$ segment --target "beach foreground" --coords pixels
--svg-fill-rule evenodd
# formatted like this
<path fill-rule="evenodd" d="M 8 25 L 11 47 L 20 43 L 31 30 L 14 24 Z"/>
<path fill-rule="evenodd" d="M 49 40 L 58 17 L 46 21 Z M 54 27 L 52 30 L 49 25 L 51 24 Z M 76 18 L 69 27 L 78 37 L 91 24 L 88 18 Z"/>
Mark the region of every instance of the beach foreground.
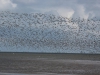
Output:
<path fill-rule="evenodd" d="M 41 53 L 0 53 L 0 75 L 100 75 L 100 55 L 98 54 L 58 54 L 56 53 L 57 54 L 52 53 L 54 54 L 48 53 L 50 54 L 44 53 L 45 54 Z"/>

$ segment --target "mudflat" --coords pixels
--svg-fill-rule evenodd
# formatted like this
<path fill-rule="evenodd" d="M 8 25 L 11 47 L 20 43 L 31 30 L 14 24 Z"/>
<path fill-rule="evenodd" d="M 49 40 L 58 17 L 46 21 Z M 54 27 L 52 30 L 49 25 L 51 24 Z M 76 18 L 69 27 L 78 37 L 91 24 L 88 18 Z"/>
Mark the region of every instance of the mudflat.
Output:
<path fill-rule="evenodd" d="M 60 53 L 62 54 L 58 53 L 10 53 L 4 52 L 6 53 L 1 52 L 0 55 L 0 75 L 100 75 L 100 55 L 98 54 L 74 54 Z"/>

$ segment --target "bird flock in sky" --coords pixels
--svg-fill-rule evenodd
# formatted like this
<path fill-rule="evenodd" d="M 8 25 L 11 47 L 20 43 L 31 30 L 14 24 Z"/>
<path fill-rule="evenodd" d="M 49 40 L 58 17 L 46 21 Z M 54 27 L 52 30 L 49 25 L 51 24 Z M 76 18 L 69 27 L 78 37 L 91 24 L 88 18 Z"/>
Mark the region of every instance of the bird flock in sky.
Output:
<path fill-rule="evenodd" d="M 62 50 L 73 49 L 77 48 L 81 50 L 88 49 L 92 49 L 100 52 L 100 20 L 96 18 L 96 17 L 92 19 L 72 18 L 63 17 L 58 15 L 59 16 L 56 16 L 52 14 L 33 13 L 14 13 L 7 11 L 2 11 L 4 12 L 0 12 L 0 44 L 2 47 L 2 43 L 5 47 L 8 46 L 17 46 L 15 47 L 23 46 L 27 46 L 31 47 L 35 49 L 36 48 L 42 47 L 42 48 L 46 46 L 47 47 L 51 47 L 55 49 L 61 48 Z"/>

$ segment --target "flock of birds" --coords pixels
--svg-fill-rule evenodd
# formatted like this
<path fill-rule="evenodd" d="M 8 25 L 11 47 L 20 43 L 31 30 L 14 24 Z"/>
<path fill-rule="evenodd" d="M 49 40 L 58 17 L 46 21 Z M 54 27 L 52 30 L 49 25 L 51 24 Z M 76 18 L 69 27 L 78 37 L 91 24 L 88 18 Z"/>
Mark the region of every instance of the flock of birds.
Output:
<path fill-rule="evenodd" d="M 79 47 L 81 49 L 92 48 L 96 50 L 99 50 L 100 46 L 100 20 L 96 19 L 98 18 L 90 19 L 73 18 L 69 18 L 60 16 L 56 16 L 52 14 L 33 13 L 30 14 L 26 13 L 12 13 L 7 11 L 3 12 L 5 11 L 1 12 L 0 13 L 0 44 L 2 44 L 3 43 L 5 47 L 8 46 L 15 46 L 17 47 L 18 45 L 23 46 L 35 47 L 37 48 L 46 46 L 51 47 L 58 48 L 58 47 L 63 49 L 66 50 L 70 47 L 70 48 Z"/>

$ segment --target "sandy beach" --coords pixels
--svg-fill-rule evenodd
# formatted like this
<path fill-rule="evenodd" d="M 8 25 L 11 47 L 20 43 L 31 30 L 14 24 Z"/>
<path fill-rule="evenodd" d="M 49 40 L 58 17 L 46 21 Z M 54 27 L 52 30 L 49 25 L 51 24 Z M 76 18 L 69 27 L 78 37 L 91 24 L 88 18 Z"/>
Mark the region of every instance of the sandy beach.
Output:
<path fill-rule="evenodd" d="M 62 74 L 50 73 L 43 73 L 39 74 L 41 73 L 37 74 L 26 74 L 14 73 L 0 73 L 0 75 L 77 75 L 75 74 Z"/>
<path fill-rule="evenodd" d="M 54 54 L 32 53 L 0 53 L 0 75 L 100 75 L 100 55 L 98 54 Z"/>

